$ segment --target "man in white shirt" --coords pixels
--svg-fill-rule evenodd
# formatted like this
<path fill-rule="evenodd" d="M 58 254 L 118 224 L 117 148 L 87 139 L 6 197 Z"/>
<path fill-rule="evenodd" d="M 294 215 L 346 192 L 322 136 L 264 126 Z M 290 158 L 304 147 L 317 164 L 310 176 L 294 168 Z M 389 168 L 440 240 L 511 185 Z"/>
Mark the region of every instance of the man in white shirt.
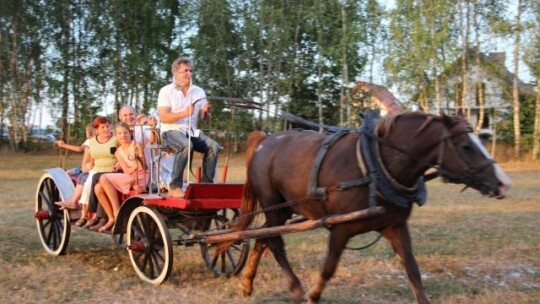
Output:
<path fill-rule="evenodd" d="M 172 171 L 172 179 L 169 185 L 169 195 L 173 197 L 184 197 L 182 189 L 183 183 L 183 173 L 188 161 L 188 156 L 191 152 L 187 147 L 203 154 L 203 171 L 202 182 L 213 183 L 220 145 L 197 128 L 198 119 L 210 120 L 209 102 L 203 89 L 192 84 L 192 68 L 191 61 L 186 58 L 177 58 L 172 65 L 173 82 L 163 87 L 159 92 L 157 109 L 161 120 L 162 139 L 164 144 L 175 151 L 174 164 Z"/>

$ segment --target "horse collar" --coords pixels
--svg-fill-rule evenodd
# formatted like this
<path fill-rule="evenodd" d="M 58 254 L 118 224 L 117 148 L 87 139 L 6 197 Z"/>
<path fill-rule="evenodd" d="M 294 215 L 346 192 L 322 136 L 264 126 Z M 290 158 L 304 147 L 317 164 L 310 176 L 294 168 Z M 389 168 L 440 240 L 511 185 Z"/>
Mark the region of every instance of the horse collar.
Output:
<path fill-rule="evenodd" d="M 370 123 L 366 123 L 361 127 L 358 145 L 360 148 L 360 153 L 363 164 L 359 161 L 359 165 L 362 169 L 364 166 L 371 181 L 370 186 L 370 197 L 375 197 L 374 191 L 384 199 L 400 207 L 409 208 L 413 202 L 423 206 L 427 198 L 427 195 L 424 178 L 420 177 L 417 182 L 413 187 L 406 187 L 395 180 L 387 170 L 381 157 L 379 149 L 379 141 L 385 142 L 374 133 L 375 126 L 375 122 L 371 121 Z M 370 198 L 370 205 L 375 204 L 371 201 L 375 198 Z"/>

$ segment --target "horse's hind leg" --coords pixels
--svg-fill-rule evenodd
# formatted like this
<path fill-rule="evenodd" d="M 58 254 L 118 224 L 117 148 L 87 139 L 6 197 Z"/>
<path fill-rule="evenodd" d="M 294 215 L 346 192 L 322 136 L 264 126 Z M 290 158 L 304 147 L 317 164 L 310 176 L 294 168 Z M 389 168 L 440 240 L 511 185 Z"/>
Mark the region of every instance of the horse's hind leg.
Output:
<path fill-rule="evenodd" d="M 328 247 L 328 251 L 326 259 L 324 264 L 323 269 L 317 282 L 315 286 L 309 291 L 308 295 L 308 299 L 309 303 L 318 303 L 320 299 L 321 295 L 326 284 L 334 274 L 341 255 L 346 245 L 349 238 L 346 231 L 341 231 L 336 226 L 331 232 Z"/>
<path fill-rule="evenodd" d="M 300 303 L 304 301 L 304 297 L 305 293 L 300 281 L 296 275 L 293 271 L 288 261 L 284 247 L 284 242 L 282 236 L 277 236 L 275 237 L 271 237 L 266 239 L 270 249 L 274 255 L 276 260 L 282 269 L 285 273 L 289 284 L 289 288 L 292 297 L 295 302 Z"/>
<path fill-rule="evenodd" d="M 382 231 L 383 236 L 390 241 L 394 251 L 401 259 L 401 261 L 405 268 L 409 279 L 412 285 L 416 299 L 419 304 L 430 304 L 422 284 L 421 277 L 417 263 L 413 254 L 410 237 L 407 224 L 402 224 L 404 225 L 389 227 Z"/>
<path fill-rule="evenodd" d="M 263 253 L 267 246 L 266 242 L 260 239 L 257 239 L 253 248 L 250 253 L 248 261 L 243 271 L 241 282 L 241 287 L 243 290 L 243 296 L 251 296 L 253 289 L 253 282 L 255 278 L 260 260 Z"/>
<path fill-rule="evenodd" d="M 289 283 L 289 289 L 292 295 L 293 300 L 299 303 L 303 301 L 305 293 L 298 278 L 293 271 L 286 257 L 283 239 L 280 237 L 273 237 L 271 238 L 257 239 L 253 248 L 250 253 L 249 258 L 243 272 L 240 285 L 243 291 L 243 296 L 251 296 L 253 289 L 253 282 L 256 276 L 259 263 L 263 253 L 266 248 L 269 247 L 278 263 L 285 272 Z"/>

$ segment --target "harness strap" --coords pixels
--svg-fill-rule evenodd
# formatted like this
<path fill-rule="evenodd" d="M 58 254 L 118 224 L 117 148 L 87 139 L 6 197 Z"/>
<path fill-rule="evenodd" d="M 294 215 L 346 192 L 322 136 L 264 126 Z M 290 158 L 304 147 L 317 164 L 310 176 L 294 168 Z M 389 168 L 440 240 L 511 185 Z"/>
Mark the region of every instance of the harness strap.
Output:
<path fill-rule="evenodd" d="M 326 200 L 326 187 L 318 187 L 318 177 L 321 165 L 328 151 L 332 145 L 344 136 L 350 132 L 347 130 L 341 130 L 325 139 L 314 160 L 310 176 L 310 180 L 307 193 L 310 199 L 319 200 Z"/>
<path fill-rule="evenodd" d="M 364 177 L 365 178 L 349 181 L 341 182 L 337 185 L 331 189 L 328 190 L 332 190 L 339 191 L 345 190 L 349 188 L 360 186 L 364 186 L 371 182 L 371 180 L 368 176 Z"/>

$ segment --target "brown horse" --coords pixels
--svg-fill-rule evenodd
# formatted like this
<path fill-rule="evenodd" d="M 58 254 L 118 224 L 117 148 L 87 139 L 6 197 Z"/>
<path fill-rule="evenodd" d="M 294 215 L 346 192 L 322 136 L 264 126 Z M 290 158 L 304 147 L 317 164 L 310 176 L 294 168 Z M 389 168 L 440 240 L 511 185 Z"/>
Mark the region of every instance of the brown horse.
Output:
<path fill-rule="evenodd" d="M 368 208 L 370 191 L 367 185 L 358 183 L 352 186 L 340 188 L 336 186 L 345 181 L 358 181 L 365 177 L 357 147 L 363 132 L 349 132 L 331 145 L 319 167 L 316 184 L 326 190 L 323 198 L 311 198 L 308 190 L 311 186 L 310 176 L 319 150 L 327 136 L 322 134 L 292 130 L 276 133 L 270 136 L 257 132 L 249 134 L 247 155 L 248 169 L 242 208 L 242 212 L 247 215 L 233 229 L 244 230 L 251 224 L 253 211 L 260 207 L 264 209 L 281 204 L 286 207 L 266 212 L 266 227 L 284 225 L 294 212 L 310 219 L 317 219 L 330 215 L 343 214 Z M 377 144 L 377 157 L 391 182 L 399 191 L 417 188 L 427 169 L 436 168 L 447 181 L 466 184 L 486 195 L 502 198 L 509 186 L 509 179 L 494 163 L 479 142 L 464 119 L 451 116 L 435 116 L 416 112 L 386 117 L 380 120 L 372 137 Z M 422 285 L 420 273 L 412 250 L 407 221 L 412 211 L 412 203 L 421 199 L 412 198 L 407 205 L 393 203 L 378 190 L 375 203 L 385 208 L 385 213 L 328 227 L 330 234 L 327 257 L 318 281 L 307 295 L 308 302 L 318 302 L 326 282 L 333 276 L 342 252 L 350 238 L 355 235 L 377 230 L 390 242 L 394 251 L 401 259 L 413 288 L 418 303 L 430 303 Z M 253 290 L 253 282 L 261 256 L 265 248 L 269 247 L 278 263 L 285 273 L 293 299 L 297 302 L 306 300 L 305 293 L 299 280 L 289 265 L 281 236 L 257 239 L 244 272 L 241 282 L 245 294 L 250 295 Z M 292 205 L 285 202 L 297 202 Z"/>

